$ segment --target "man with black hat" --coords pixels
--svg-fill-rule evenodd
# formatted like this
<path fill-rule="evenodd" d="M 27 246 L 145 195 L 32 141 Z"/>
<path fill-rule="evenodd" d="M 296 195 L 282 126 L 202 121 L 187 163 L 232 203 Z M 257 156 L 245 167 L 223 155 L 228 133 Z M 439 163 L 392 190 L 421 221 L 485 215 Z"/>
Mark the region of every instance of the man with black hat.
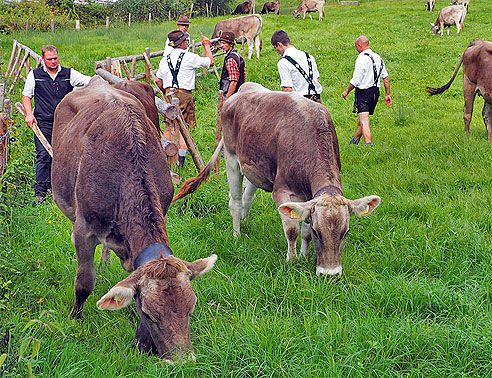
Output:
<path fill-rule="evenodd" d="M 177 30 L 179 30 L 184 33 L 187 33 L 189 26 L 191 23 L 188 18 L 188 17 L 184 15 L 180 15 L 177 22 Z M 165 47 L 164 51 L 163 56 L 167 56 L 172 50 L 172 48 L 169 44 L 169 39 L 168 37 L 165 43 Z M 188 46 L 186 50 L 188 51 L 189 50 L 190 42 L 190 36 L 187 37 Z"/>
<path fill-rule="evenodd" d="M 243 57 L 234 49 L 235 39 L 235 34 L 232 32 L 223 32 L 219 39 L 222 49 L 226 54 L 220 80 L 220 88 L 224 93 L 224 102 L 233 94 L 236 93 L 245 80 L 245 63 Z"/>
<path fill-rule="evenodd" d="M 183 114 L 185 123 L 189 126 L 196 128 L 195 107 L 192 92 L 195 88 L 195 70 L 201 68 L 208 68 L 214 65 L 214 59 L 210 47 L 210 40 L 202 34 L 201 37 L 204 50 L 204 57 L 187 51 L 189 34 L 181 32 L 179 29 L 168 33 L 169 44 L 172 48 L 170 53 L 162 58 L 156 76 L 156 84 L 167 96 L 173 87 L 174 91 L 180 102 L 180 108 Z M 179 166 L 183 166 L 187 151 L 186 144 L 181 135 L 179 145 Z M 169 139 L 171 131 L 166 128 L 164 135 Z"/>

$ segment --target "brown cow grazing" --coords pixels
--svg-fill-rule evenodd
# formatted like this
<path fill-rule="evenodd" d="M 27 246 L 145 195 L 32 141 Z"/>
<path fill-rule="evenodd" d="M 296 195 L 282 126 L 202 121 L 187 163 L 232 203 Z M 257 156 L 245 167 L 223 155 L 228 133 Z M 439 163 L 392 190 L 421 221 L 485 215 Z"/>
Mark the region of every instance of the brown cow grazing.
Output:
<path fill-rule="evenodd" d="M 247 0 L 246 2 L 240 3 L 232 13 L 232 14 L 236 15 L 241 14 L 253 14 L 255 10 L 255 1 L 253 0 Z"/>
<path fill-rule="evenodd" d="M 274 0 L 276 1 L 271 1 L 264 3 L 264 5 L 262 9 L 261 14 L 267 14 L 270 12 L 274 13 L 277 15 L 279 15 L 279 10 L 280 4 L 279 0 Z"/>
<path fill-rule="evenodd" d="M 219 21 L 216 25 L 211 39 L 219 38 L 223 32 L 231 32 L 235 34 L 237 40 L 241 41 L 242 37 L 246 39 L 248 46 L 248 58 L 251 59 L 253 52 L 253 45 L 256 50 L 258 60 L 262 44 L 262 17 L 257 14 L 253 14 Z"/>
<path fill-rule="evenodd" d="M 293 12 L 293 18 L 299 17 L 302 12 L 304 20 L 307 12 L 308 14 L 311 20 L 312 20 L 311 12 L 319 11 L 319 21 L 321 21 L 324 14 L 324 10 L 325 0 L 302 0 L 298 7 Z"/>
<path fill-rule="evenodd" d="M 426 0 L 425 9 L 429 11 L 432 11 L 434 9 L 435 5 L 435 0 Z"/>
<path fill-rule="evenodd" d="M 476 94 L 484 98 L 484 105 L 482 113 L 483 119 L 486 126 L 489 141 L 492 141 L 492 46 L 492 42 L 480 40 L 474 40 L 465 50 L 451 79 L 447 84 L 439 88 L 433 88 L 427 87 L 427 92 L 431 95 L 441 94 L 449 88 L 455 78 L 462 63 L 463 63 L 463 93 L 465 101 L 464 112 L 463 116 L 465 125 L 465 135 L 469 135 L 469 127 L 472 116 L 473 109 L 473 105 Z"/>
<path fill-rule="evenodd" d="M 94 251 L 97 244 L 102 243 L 114 251 L 126 271 L 136 271 L 112 289 L 98 303 L 98 308 L 121 308 L 135 298 L 140 319 L 135 338 L 135 342 L 141 350 L 157 352 L 164 359 L 170 360 L 192 352 L 190 337 L 189 318 L 196 301 L 189 280 L 213 268 L 217 255 L 192 263 L 188 263 L 172 256 L 166 229 L 165 217 L 174 191 L 165 155 L 161 146 L 156 126 L 147 115 L 155 113 L 148 104 L 155 108 L 153 92 L 147 84 L 128 82 L 122 85 L 128 92 L 113 87 L 97 76 L 85 88 L 71 93 L 62 100 L 56 109 L 52 139 L 54 155 L 52 170 L 53 198 L 61 210 L 73 223 L 72 239 L 77 255 L 77 271 L 75 281 L 75 301 L 71 314 L 72 318 L 81 318 L 85 301 L 93 290 L 95 281 Z M 129 93 L 140 93 L 138 98 Z"/>
<path fill-rule="evenodd" d="M 442 9 L 441 10 L 437 19 L 435 23 L 431 23 L 432 33 L 434 35 L 440 32 L 441 36 L 443 35 L 444 29 L 447 26 L 447 33 L 449 36 L 450 28 L 452 25 L 456 24 L 457 30 L 457 34 L 459 34 L 460 30 L 464 29 L 464 21 L 466 14 L 466 8 L 462 5 L 456 5 L 452 6 L 448 6 Z"/>
<path fill-rule="evenodd" d="M 341 192 L 340 161 L 337 137 L 330 114 L 324 106 L 295 93 L 269 91 L 257 83 L 245 83 L 224 105 L 221 114 L 226 167 L 230 193 L 229 207 L 233 220 L 234 235 L 240 234 L 240 219 L 247 219 L 257 187 L 271 193 L 281 215 L 284 231 L 288 244 L 287 261 L 296 257 L 296 242 L 299 232 L 299 221 L 303 221 L 301 232 L 301 254 L 307 256 L 310 241 L 313 240 L 316 257 L 316 273 L 329 275 L 342 274 L 341 254 L 349 226 L 350 213 L 361 216 L 370 214 L 380 203 L 380 198 L 374 195 L 354 200 L 346 199 Z M 194 190 L 207 176 L 206 170 L 210 171 L 211 161 L 200 175 L 184 183 L 173 201 Z M 245 187 L 243 194 L 243 176 Z"/>

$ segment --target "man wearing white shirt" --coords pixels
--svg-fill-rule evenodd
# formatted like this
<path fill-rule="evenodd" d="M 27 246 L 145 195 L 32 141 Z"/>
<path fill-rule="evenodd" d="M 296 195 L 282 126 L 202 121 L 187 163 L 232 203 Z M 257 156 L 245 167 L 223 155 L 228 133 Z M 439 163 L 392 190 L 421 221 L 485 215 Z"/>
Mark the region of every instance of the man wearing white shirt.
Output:
<path fill-rule="evenodd" d="M 59 66 L 59 56 L 57 48 L 52 45 L 47 45 L 42 47 L 42 66 L 30 71 L 27 76 L 24 89 L 22 95 L 22 102 L 26 113 L 25 120 L 27 125 L 32 128 L 33 123 L 36 123 L 50 144 L 52 132 L 55 108 L 65 95 L 72 91 L 76 87 L 86 86 L 90 80 L 89 76 L 84 75 L 73 69 Z M 51 192 L 51 166 L 52 160 L 49 154 L 35 135 L 36 159 L 36 170 L 35 174 L 36 182 L 34 188 L 35 193 L 34 206 L 44 201 L 46 196 Z M 35 106 L 33 110 L 32 99 L 34 96 Z"/>
<path fill-rule="evenodd" d="M 373 114 L 375 108 L 380 94 L 379 89 L 381 85 L 380 79 L 383 79 L 385 90 L 385 105 L 390 106 L 392 102 L 390 94 L 390 88 L 389 77 L 384 63 L 381 57 L 370 49 L 368 38 L 364 36 L 361 36 L 356 39 L 355 44 L 356 48 L 359 53 L 355 65 L 353 76 L 347 88 L 342 94 L 345 100 L 349 92 L 356 88 L 353 113 L 358 113 L 358 126 L 355 134 L 349 144 L 358 144 L 362 135 L 366 146 L 372 146 L 372 136 L 371 136 L 369 115 Z"/>
<path fill-rule="evenodd" d="M 282 57 L 277 64 L 281 80 L 281 86 L 285 92 L 296 92 L 310 99 L 321 103 L 320 96 L 322 89 L 320 81 L 320 76 L 316 62 L 313 56 L 303 51 L 297 49 L 293 46 L 287 33 L 282 30 L 276 30 L 271 37 L 271 43 Z"/>
<path fill-rule="evenodd" d="M 189 35 L 178 30 L 168 33 L 169 44 L 173 49 L 167 56 L 162 57 L 156 76 L 156 85 L 165 93 L 166 97 L 173 87 L 175 95 L 179 98 L 180 104 L 180 108 L 183 114 L 185 123 L 189 126 L 196 128 L 195 107 L 192 92 L 195 88 L 195 70 L 201 68 L 208 68 L 214 65 L 214 61 L 210 46 L 210 40 L 205 36 L 201 35 L 205 57 L 187 51 L 188 44 L 187 39 Z M 186 144 L 180 135 L 179 150 L 179 164 L 182 168 L 186 156 L 187 148 Z M 164 135 L 169 139 L 171 131 L 166 128 Z"/>

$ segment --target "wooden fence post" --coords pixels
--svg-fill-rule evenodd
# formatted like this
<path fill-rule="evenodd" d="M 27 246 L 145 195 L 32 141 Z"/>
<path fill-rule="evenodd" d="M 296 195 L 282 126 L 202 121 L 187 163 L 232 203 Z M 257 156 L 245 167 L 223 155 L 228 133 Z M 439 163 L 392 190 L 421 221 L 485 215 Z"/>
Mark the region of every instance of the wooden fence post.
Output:
<path fill-rule="evenodd" d="M 51 32 L 54 33 L 55 29 L 55 23 L 54 19 L 51 19 Z"/>
<path fill-rule="evenodd" d="M 135 71 L 136 61 L 136 57 L 133 57 L 132 60 L 131 74 L 131 78 L 134 78 L 135 76 Z"/>
<path fill-rule="evenodd" d="M 0 113 L 3 112 L 4 96 L 5 85 L 4 83 L 0 83 Z"/>
<path fill-rule="evenodd" d="M 147 84 L 150 84 L 150 71 L 151 69 L 149 63 L 148 64 L 146 59 L 145 64 L 145 82 L 146 80 Z M 148 57 L 146 58 L 150 58 L 150 50 L 149 48 L 145 48 L 145 55 Z"/>
<path fill-rule="evenodd" d="M 128 16 L 128 25 L 130 28 L 131 24 L 131 13 L 129 13 Z"/>
<path fill-rule="evenodd" d="M 111 72 L 112 65 L 111 61 L 111 57 L 107 57 L 106 60 L 106 70 L 109 72 Z"/>
<path fill-rule="evenodd" d="M 149 16 L 148 19 L 149 23 L 151 23 L 152 17 L 151 16 L 151 12 L 149 12 Z"/>
<path fill-rule="evenodd" d="M 76 27 L 75 27 L 77 31 L 80 31 L 80 20 L 76 20 L 75 23 L 76 21 Z"/>
<path fill-rule="evenodd" d="M 2 176 L 4 171 L 6 160 L 7 155 L 8 127 L 8 114 L 4 113 L 0 113 L 0 177 Z"/>
<path fill-rule="evenodd" d="M 8 67 L 5 73 L 7 75 L 9 72 L 14 62 L 14 59 L 17 48 L 17 41 L 15 40 L 13 40 L 13 47 L 12 51 L 11 56 Z"/>
<path fill-rule="evenodd" d="M 26 20 L 26 22 L 25 31 L 28 32 L 29 30 L 29 20 Z"/>
<path fill-rule="evenodd" d="M 189 18 L 190 20 L 192 17 L 192 15 L 194 3 L 192 2 L 190 9 Z"/>
<path fill-rule="evenodd" d="M 223 104 L 224 93 L 223 90 L 219 90 L 218 99 L 217 117 L 216 126 L 215 146 L 214 149 L 215 150 L 220 141 L 222 132 L 221 118 L 220 117 Z M 218 174 L 220 166 L 220 159 L 217 159 L 214 165 L 214 174 Z"/>
<path fill-rule="evenodd" d="M 108 15 L 106 18 L 106 29 L 109 29 L 110 19 L 110 18 Z"/>

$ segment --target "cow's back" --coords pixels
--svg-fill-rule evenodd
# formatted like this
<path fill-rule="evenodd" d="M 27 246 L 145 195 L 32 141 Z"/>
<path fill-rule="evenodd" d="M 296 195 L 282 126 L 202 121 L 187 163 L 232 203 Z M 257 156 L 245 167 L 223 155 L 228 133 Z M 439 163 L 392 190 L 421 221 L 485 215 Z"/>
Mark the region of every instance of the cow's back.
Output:
<path fill-rule="evenodd" d="M 142 104 L 132 95 L 112 87 L 108 84 L 99 82 L 72 93 L 65 97 L 56 110 L 52 140 L 54 153 L 52 171 L 53 191 L 54 199 L 62 211 L 73 221 L 79 216 L 83 216 L 89 224 L 95 235 L 113 232 L 112 237 L 125 239 L 125 233 L 131 228 L 130 221 L 140 216 L 154 219 L 157 228 L 161 228 L 173 194 L 173 188 L 165 155 L 160 145 L 159 136 L 154 124 L 150 121 Z M 148 232 L 163 233 L 156 229 Z M 118 230 L 110 230 L 116 225 Z"/>
<path fill-rule="evenodd" d="M 465 51 L 463 58 L 463 74 L 473 83 L 479 87 L 482 95 L 486 98 L 488 102 L 492 102 L 492 42 L 480 40 L 474 40 Z"/>
<path fill-rule="evenodd" d="M 249 15 L 227 19 L 219 21 L 216 25 L 213 32 L 212 39 L 220 37 L 221 34 L 226 31 L 233 32 L 238 39 L 242 35 L 252 34 L 252 36 L 258 34 L 262 25 L 262 20 L 260 15 L 254 14 L 253 15 Z"/>
<path fill-rule="evenodd" d="M 334 176 L 339 175 L 340 162 L 337 137 L 330 114 L 324 106 L 295 93 L 275 92 L 269 91 L 255 83 L 245 83 L 224 105 L 221 115 L 225 146 L 236 154 L 245 175 L 257 186 L 271 192 L 276 179 L 289 179 L 301 186 L 300 190 L 308 196 L 310 188 L 302 187 L 307 184 L 306 179 L 318 170 L 334 172 Z"/>

